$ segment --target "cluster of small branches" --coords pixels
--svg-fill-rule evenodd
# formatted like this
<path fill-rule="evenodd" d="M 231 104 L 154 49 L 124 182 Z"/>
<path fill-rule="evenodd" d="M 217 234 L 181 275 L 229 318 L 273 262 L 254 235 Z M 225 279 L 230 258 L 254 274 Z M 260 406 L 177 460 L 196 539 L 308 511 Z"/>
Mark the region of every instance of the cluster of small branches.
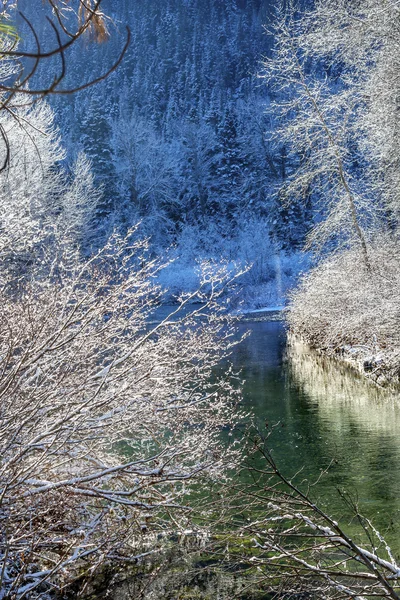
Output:
<path fill-rule="evenodd" d="M 257 435 L 254 441 L 252 454 L 246 472 L 246 485 L 228 486 L 224 502 L 224 509 L 218 521 L 218 527 L 223 527 L 225 531 L 219 534 L 219 542 L 213 541 L 214 556 L 219 558 L 222 568 L 240 572 L 244 587 L 240 593 L 247 592 L 250 596 L 256 590 L 261 590 L 275 598 L 295 598 L 368 600 L 372 598 L 400 599 L 400 567 L 386 541 L 369 520 L 360 514 L 357 503 L 350 495 L 340 492 L 346 513 L 352 515 L 351 529 L 343 516 L 338 522 L 311 497 L 316 487 L 303 483 L 298 485 L 299 474 L 289 477 L 282 473 L 261 438 Z"/>
<path fill-rule="evenodd" d="M 232 407 L 240 393 L 228 368 L 223 378 L 212 377 L 214 365 L 229 353 L 232 343 L 232 331 L 220 303 L 222 290 L 232 277 L 224 268 L 204 266 L 201 285 L 195 294 L 182 298 L 168 318 L 150 327 L 149 316 L 160 301 L 160 291 L 151 283 L 160 266 L 148 259 L 144 242 L 133 241 L 133 233 L 125 239 L 113 236 L 103 249 L 83 263 L 72 248 L 62 245 L 49 262 L 48 276 L 28 279 L 17 297 L 8 290 L 6 273 L 2 273 L 0 335 L 0 532 L 0 590 L 10 598 L 33 598 L 63 589 L 84 573 L 87 577 L 111 561 L 137 562 L 143 554 L 159 552 L 154 534 L 168 528 L 189 510 L 182 498 L 191 480 L 206 474 L 210 477 L 220 476 L 237 452 L 234 448 L 221 450 L 220 428 L 232 426 Z M 190 309 L 193 300 L 201 303 Z"/>
<path fill-rule="evenodd" d="M 49 26 L 48 39 L 41 39 L 33 24 L 24 14 L 20 13 L 20 17 L 25 24 L 33 42 L 33 48 L 20 48 L 18 36 L 14 27 L 8 25 L 7 19 L 13 19 L 18 8 L 18 1 L 3 3 L 2 17 L 4 22 L 0 26 L 1 59 L 0 98 L 0 112 L 5 111 L 15 119 L 18 124 L 22 126 L 17 109 L 28 106 L 50 95 L 60 95 L 71 94 L 91 86 L 108 77 L 121 63 L 130 42 L 130 31 L 127 27 L 127 36 L 120 54 L 111 66 L 102 73 L 85 82 L 66 87 L 62 85 L 67 71 L 68 51 L 87 35 L 96 42 L 101 43 L 108 39 L 107 18 L 100 8 L 101 0 L 76 0 L 72 2 L 65 0 L 47 0 L 52 12 L 52 18 L 47 17 Z M 5 147 L 5 154 L 0 165 L 0 172 L 9 166 L 11 153 L 7 131 L 1 127 L 0 132 Z M 48 85 L 35 87 L 35 75 L 44 69 L 51 73 Z"/>

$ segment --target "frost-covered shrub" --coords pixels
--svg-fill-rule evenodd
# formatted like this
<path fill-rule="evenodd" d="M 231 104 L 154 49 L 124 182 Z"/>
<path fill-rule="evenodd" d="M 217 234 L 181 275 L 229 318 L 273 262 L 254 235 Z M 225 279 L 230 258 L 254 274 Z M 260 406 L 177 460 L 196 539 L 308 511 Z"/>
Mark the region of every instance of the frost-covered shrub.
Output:
<path fill-rule="evenodd" d="M 146 243 L 114 236 L 98 254 L 83 261 L 65 250 L 54 256 L 55 281 L 39 277 L 26 283 L 23 295 L 11 299 L 1 285 L 0 352 L 0 488 L 2 492 L 1 510 L 0 559 L 3 565 L 1 590 L 10 598 L 43 598 L 46 590 L 61 590 L 83 571 L 92 575 L 96 570 L 116 561 L 135 562 L 148 555 L 161 553 L 155 534 L 180 528 L 180 513 L 187 524 L 187 510 L 180 504 L 191 481 L 204 475 L 220 478 L 236 453 L 220 443 L 220 430 L 233 424 L 232 406 L 239 394 L 226 375 L 219 381 L 210 377 L 217 362 L 230 351 L 232 330 L 219 303 L 223 286 L 231 277 L 224 268 L 203 269 L 201 285 L 192 299 L 202 303 L 202 310 L 184 311 L 188 298 L 181 298 L 181 307 L 169 318 L 149 329 L 149 316 L 159 303 L 161 291 L 153 285 L 157 264 L 146 259 Z"/>
<path fill-rule="evenodd" d="M 303 279 L 298 289 L 292 294 L 290 312 L 288 317 L 291 329 L 314 347 L 328 349 L 361 345 L 374 354 L 383 348 L 386 354 L 394 353 L 400 344 L 400 248 L 398 239 L 381 236 L 371 243 L 369 249 L 371 265 L 371 270 L 367 270 L 361 262 L 358 248 L 349 249 L 324 260 L 308 274 Z"/>
<path fill-rule="evenodd" d="M 36 599 L 63 592 L 84 572 L 88 577 L 118 561 L 135 563 L 162 550 L 156 535 L 181 528 L 181 513 L 187 523 L 187 507 L 181 504 L 192 479 L 223 476 L 237 451 L 221 446 L 220 430 L 233 424 L 233 406 L 241 393 L 228 376 L 219 381 L 211 377 L 215 365 L 230 352 L 232 328 L 221 299 L 225 286 L 236 276 L 229 268 L 203 265 L 191 297 L 183 296 L 172 317 L 154 325 L 148 318 L 164 298 L 155 281 L 161 265 L 151 259 L 147 242 L 138 240 L 136 229 L 124 237 L 115 234 L 95 252 L 82 253 L 82 244 L 87 244 L 93 231 L 93 216 L 100 193 L 95 187 L 87 159 L 80 154 L 69 177 L 60 163 L 63 153 L 49 107 L 38 103 L 33 109 L 21 109 L 16 118 L 0 110 L 0 124 L 7 132 L 11 151 L 9 168 L 0 174 L 0 493 L 0 597 Z M 201 302 L 201 311 L 184 309 L 189 302 Z"/>

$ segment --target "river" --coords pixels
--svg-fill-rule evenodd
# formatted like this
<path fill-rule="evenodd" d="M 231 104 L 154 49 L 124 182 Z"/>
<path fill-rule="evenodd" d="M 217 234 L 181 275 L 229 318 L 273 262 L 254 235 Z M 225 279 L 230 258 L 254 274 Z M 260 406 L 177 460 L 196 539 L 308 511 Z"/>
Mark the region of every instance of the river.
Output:
<path fill-rule="evenodd" d="M 235 366 L 240 368 L 246 381 L 244 387 L 244 406 L 255 413 L 260 430 L 266 432 L 279 422 L 268 442 L 277 463 L 285 474 L 290 476 L 301 470 L 297 481 L 304 479 L 314 482 L 329 465 L 332 465 L 312 492 L 336 518 L 345 512 L 337 489 L 344 489 L 357 499 L 361 512 L 371 519 L 386 537 L 398 555 L 400 554 L 400 393 L 380 390 L 348 369 L 331 360 L 324 360 L 299 344 L 287 346 L 285 327 L 283 321 L 270 321 L 270 315 L 257 315 L 257 321 L 249 321 L 239 324 L 240 332 L 249 328 L 252 334 L 236 348 L 232 359 Z"/>

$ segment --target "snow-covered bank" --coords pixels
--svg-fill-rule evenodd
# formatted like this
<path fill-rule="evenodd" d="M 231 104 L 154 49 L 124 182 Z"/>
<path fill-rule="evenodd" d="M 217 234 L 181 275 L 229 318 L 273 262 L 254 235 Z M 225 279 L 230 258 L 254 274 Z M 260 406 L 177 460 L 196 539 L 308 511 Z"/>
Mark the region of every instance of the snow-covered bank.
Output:
<path fill-rule="evenodd" d="M 167 291 L 166 301 L 171 302 L 182 293 L 190 293 L 198 287 L 201 276 L 201 263 L 218 265 L 222 263 L 233 273 L 245 268 L 244 274 L 236 281 L 235 289 L 229 289 L 229 294 L 232 310 L 255 310 L 263 307 L 284 306 L 289 292 L 295 286 L 301 273 L 309 269 L 309 257 L 299 250 L 283 251 L 271 237 L 268 222 L 262 219 L 256 220 L 244 215 L 242 223 L 232 231 L 223 227 L 209 224 L 201 229 L 187 225 L 177 236 L 176 245 L 167 252 L 160 246 L 158 253 L 171 262 L 159 273 L 157 282 Z"/>
<path fill-rule="evenodd" d="M 332 356 L 349 365 L 380 386 L 400 385 L 400 249 L 397 239 L 381 238 L 369 244 L 370 268 L 364 266 L 357 248 L 347 250 L 322 262 L 305 277 L 292 297 L 288 320 L 291 332 L 299 337 L 312 348 L 323 354 Z"/>
<path fill-rule="evenodd" d="M 345 346 L 335 349 L 334 357 L 345 363 L 378 385 L 382 387 L 398 386 L 400 384 L 399 369 L 399 352 L 364 346 Z"/>
<path fill-rule="evenodd" d="M 247 309 L 236 311 L 235 310 L 233 314 L 238 317 L 241 322 L 253 323 L 260 321 L 285 321 L 286 306 L 282 305 L 283 306 L 268 306 L 257 309 Z"/>
<path fill-rule="evenodd" d="M 223 262 L 233 274 L 239 270 L 244 269 L 245 271 L 228 291 L 232 312 L 244 314 L 257 311 L 261 312 L 281 310 L 286 306 L 289 293 L 296 285 L 301 273 L 308 268 L 308 259 L 299 253 L 276 253 L 272 252 L 264 257 L 263 264 L 259 264 L 256 256 L 247 257 L 237 253 L 234 257 L 230 256 L 204 253 L 198 258 L 188 255 L 177 255 L 174 251 L 170 257 L 173 261 L 158 273 L 157 282 L 165 291 L 165 302 L 173 304 L 182 293 L 191 293 L 198 288 L 201 277 L 201 263 L 208 263 L 215 264 L 216 268 Z"/>
<path fill-rule="evenodd" d="M 238 314 L 247 315 L 262 313 L 281 312 L 285 310 L 285 306 L 284 305 L 280 305 L 278 306 L 268 306 L 262 307 L 258 309 L 247 309 L 238 311 Z"/>

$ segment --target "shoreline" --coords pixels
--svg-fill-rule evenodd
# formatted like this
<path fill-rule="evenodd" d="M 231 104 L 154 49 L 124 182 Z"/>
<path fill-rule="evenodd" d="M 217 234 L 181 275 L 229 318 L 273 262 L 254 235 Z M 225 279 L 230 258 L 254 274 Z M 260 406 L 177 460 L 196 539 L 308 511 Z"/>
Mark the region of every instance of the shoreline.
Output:
<path fill-rule="evenodd" d="M 400 350 L 386 349 L 376 346 L 370 346 L 358 344 L 350 345 L 321 347 L 313 345 L 303 336 L 294 332 L 289 330 L 288 335 L 288 343 L 299 341 L 304 344 L 312 351 L 322 357 L 332 359 L 342 366 L 346 366 L 366 380 L 370 382 L 377 387 L 385 389 L 397 389 L 400 393 Z"/>

